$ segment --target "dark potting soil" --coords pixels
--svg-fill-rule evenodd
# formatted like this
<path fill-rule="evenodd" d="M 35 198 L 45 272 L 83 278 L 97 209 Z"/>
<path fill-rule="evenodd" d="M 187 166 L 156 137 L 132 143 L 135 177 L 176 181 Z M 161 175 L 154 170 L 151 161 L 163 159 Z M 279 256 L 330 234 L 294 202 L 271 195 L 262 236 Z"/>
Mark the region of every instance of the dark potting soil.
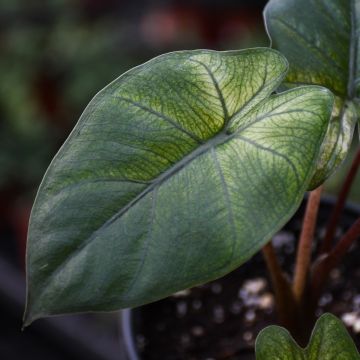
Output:
<path fill-rule="evenodd" d="M 255 359 L 254 350 L 255 339 L 260 330 L 269 325 L 276 324 L 275 306 L 268 274 L 260 252 L 248 262 L 230 274 L 211 283 L 178 293 L 166 299 L 142 307 L 133 311 L 135 343 L 141 359 L 148 360 L 251 360 Z M 341 267 L 330 274 L 330 280 L 326 290 L 319 302 L 317 312 L 318 317 L 325 312 L 330 312 L 342 319 L 359 347 L 360 343 L 360 278 L 359 245 L 355 243 Z M 281 262 L 291 276 L 293 270 L 296 240 L 300 231 L 304 207 L 303 205 L 289 223 L 274 237 L 273 242 Z M 319 216 L 319 225 L 314 244 L 318 243 L 323 234 L 325 225 L 332 207 L 332 202 L 328 200 L 322 203 Z M 341 227 L 337 231 L 338 237 L 352 224 L 359 214 L 359 209 L 349 208 L 343 216 Z"/>

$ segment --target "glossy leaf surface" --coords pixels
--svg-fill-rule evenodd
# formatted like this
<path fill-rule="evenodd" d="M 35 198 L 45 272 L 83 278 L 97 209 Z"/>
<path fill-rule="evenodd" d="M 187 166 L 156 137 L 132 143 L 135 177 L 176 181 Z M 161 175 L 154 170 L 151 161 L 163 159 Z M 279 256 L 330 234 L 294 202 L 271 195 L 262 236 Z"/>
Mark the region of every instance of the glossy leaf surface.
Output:
<path fill-rule="evenodd" d="M 359 360 L 360 356 L 351 338 L 341 321 L 331 314 L 324 314 L 317 322 L 314 328 L 311 338 L 307 347 L 303 349 L 298 346 L 287 330 L 278 326 L 270 326 L 261 331 L 256 341 L 256 360 Z"/>
<path fill-rule="evenodd" d="M 329 128 L 322 149 L 315 174 L 310 186 L 312 188 L 316 187 L 332 174 L 345 158 L 350 147 L 355 127 L 358 120 L 358 112 L 354 103 L 358 100 L 360 88 L 359 46 L 360 6 L 360 1 L 356 0 L 270 0 L 265 10 L 265 17 L 267 29 L 273 46 L 281 51 L 286 57 L 291 65 L 284 84 L 289 87 L 306 84 L 314 84 L 326 86 L 338 97 L 333 120 L 329 124 Z"/>
<path fill-rule="evenodd" d="M 90 103 L 70 136 L 52 162 L 40 187 L 32 212 L 29 231 L 27 260 L 28 296 L 26 323 L 46 315 L 72 312 L 115 309 L 140 305 L 165 297 L 179 290 L 218 278 L 237 267 L 256 253 L 291 216 L 299 205 L 311 176 L 332 108 L 333 97 L 328 90 L 316 86 L 299 88 L 277 95 L 270 95 L 284 79 L 288 63 L 277 51 L 261 48 L 234 52 L 186 51 L 163 55 L 127 72 L 99 93 Z"/>

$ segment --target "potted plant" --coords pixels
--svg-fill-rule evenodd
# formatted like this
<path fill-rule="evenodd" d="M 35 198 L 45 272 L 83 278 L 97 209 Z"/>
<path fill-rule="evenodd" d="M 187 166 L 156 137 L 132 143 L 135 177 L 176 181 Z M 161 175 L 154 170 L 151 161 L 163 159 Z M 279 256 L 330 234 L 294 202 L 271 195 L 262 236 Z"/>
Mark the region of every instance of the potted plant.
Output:
<path fill-rule="evenodd" d="M 125 73 L 96 95 L 85 110 L 73 131 L 51 163 L 38 192 L 30 220 L 27 256 L 28 294 L 24 325 L 44 316 L 87 311 L 109 311 L 151 303 L 174 293 L 221 277 L 237 268 L 262 249 L 271 276 L 280 321 L 302 345 L 306 344 L 315 321 L 315 307 L 331 269 L 337 266 L 360 233 L 360 219 L 356 220 L 334 246 L 334 233 L 350 187 L 360 162 L 360 155 L 356 156 L 337 203 L 319 253 L 311 262 L 311 252 L 323 182 L 342 164 L 349 150 L 358 116 L 357 27 L 358 10 L 354 2 L 334 1 L 330 4 L 319 1 L 271 0 L 265 11 L 267 29 L 277 50 L 262 48 L 220 52 L 208 50 L 181 51 L 162 55 Z M 307 190 L 312 190 L 309 196 L 298 246 L 293 281 L 289 281 L 280 266 L 271 243 L 272 236 L 287 223 L 299 206 Z M 284 352 L 301 352 L 300 358 L 312 358 L 319 337 L 324 336 L 329 340 L 341 335 L 346 360 L 358 356 L 355 348 L 349 346 L 343 327 L 330 315 L 325 315 L 317 324 L 307 353 L 290 346 Z M 278 340 L 292 344 L 283 330 L 272 328 L 261 333 L 257 346 L 257 356 L 262 360 L 265 349 Z M 339 349 L 329 346 L 322 349 L 318 358 L 329 356 Z"/>

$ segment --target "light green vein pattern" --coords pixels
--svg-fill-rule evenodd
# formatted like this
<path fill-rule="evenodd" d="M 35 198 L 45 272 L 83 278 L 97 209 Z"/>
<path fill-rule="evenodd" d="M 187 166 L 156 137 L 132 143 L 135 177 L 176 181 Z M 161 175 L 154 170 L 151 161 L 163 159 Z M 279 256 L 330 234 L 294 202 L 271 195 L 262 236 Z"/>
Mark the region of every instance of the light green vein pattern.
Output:
<path fill-rule="evenodd" d="M 270 0 L 264 14 L 268 33 L 272 41 L 272 45 L 283 53 L 290 63 L 290 68 L 284 84 L 289 87 L 307 84 L 315 84 L 328 87 L 337 97 L 336 104 L 321 151 L 314 177 L 311 182 L 310 188 L 315 188 L 330 176 L 345 159 L 351 144 L 355 127 L 360 116 L 356 104 L 359 100 L 360 83 L 359 79 L 360 73 L 359 58 L 360 0 Z"/>
<path fill-rule="evenodd" d="M 359 360 L 360 356 L 352 340 L 344 326 L 336 317 L 330 314 L 324 314 L 317 322 L 315 326 L 308 346 L 304 349 L 300 348 L 286 329 L 276 326 L 270 326 L 261 331 L 256 341 L 256 360 Z"/>
<path fill-rule="evenodd" d="M 237 267 L 252 256 L 284 224 L 297 208 L 310 179 L 332 107 L 332 96 L 326 89 L 316 86 L 304 87 L 278 95 L 270 95 L 284 79 L 288 63 L 277 51 L 259 48 L 241 51 L 219 52 L 205 50 L 177 52 L 163 55 L 127 72 L 94 97 L 86 109 L 72 133 L 52 162 L 40 187 L 32 212 L 29 231 L 27 261 L 28 295 L 26 323 L 46 315 L 82 311 L 109 310 L 140 305 L 165 297 L 176 291 L 220 277 Z"/>

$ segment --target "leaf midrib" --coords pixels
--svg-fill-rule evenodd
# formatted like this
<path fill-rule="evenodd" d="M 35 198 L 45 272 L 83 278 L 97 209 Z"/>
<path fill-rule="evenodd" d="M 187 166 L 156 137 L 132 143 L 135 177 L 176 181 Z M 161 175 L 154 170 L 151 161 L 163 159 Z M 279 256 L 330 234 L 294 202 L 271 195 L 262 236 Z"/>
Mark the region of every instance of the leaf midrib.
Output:
<path fill-rule="evenodd" d="M 90 236 L 89 240 L 82 244 L 84 245 L 76 250 L 81 250 L 98 231 L 111 224 L 119 218 L 147 194 L 153 190 L 157 186 L 161 184 L 173 176 L 188 164 L 199 156 L 216 147 L 227 142 L 234 138 L 237 138 L 245 142 L 249 142 L 249 139 L 246 139 L 240 136 L 241 133 L 257 123 L 270 117 L 283 114 L 288 112 L 275 112 L 273 111 L 284 104 L 282 103 L 272 109 L 271 113 L 267 113 L 261 116 L 257 117 L 251 122 L 240 128 L 235 132 L 229 134 L 228 130 L 226 127 L 213 137 L 208 139 L 206 143 L 203 143 L 188 154 L 153 180 L 147 183 L 148 186 L 126 205 L 115 214 L 112 218 L 107 221 L 97 230 Z M 284 159 L 288 162 L 293 171 L 297 175 L 295 167 L 287 157 L 272 150 L 271 153 Z M 239 111 L 234 113 L 229 119 L 230 122 L 238 113 L 241 109 Z M 265 151 L 270 151 L 270 149 L 261 146 L 259 147 Z M 311 112 L 311 111 L 296 109 L 295 111 Z M 258 145 L 255 141 L 251 141 L 252 145 Z M 261 102 L 267 101 L 269 99 L 266 99 Z"/>
<path fill-rule="evenodd" d="M 222 131 L 201 145 L 163 173 L 150 183 L 148 187 L 141 192 L 132 200 L 109 219 L 90 235 L 86 241 L 85 241 L 72 252 L 52 273 L 43 287 L 43 293 L 52 280 L 62 269 L 73 258 L 87 246 L 96 237 L 99 232 L 116 221 L 139 201 L 158 186 L 173 176 L 188 164 L 199 156 L 214 148 L 227 142 L 235 138 L 238 138 L 241 131 L 232 134 L 228 134 L 224 128 Z M 283 157 L 278 153 L 274 151 L 271 151 L 273 155 Z M 262 150 L 271 150 L 265 148 Z M 256 143 L 254 140 L 253 145 Z M 295 172 L 295 173 L 297 177 L 297 172 Z"/>
<path fill-rule="evenodd" d="M 188 154 L 175 164 L 166 170 L 152 181 L 150 182 L 148 186 L 123 207 L 89 236 L 86 241 L 83 242 L 49 275 L 48 281 L 43 286 L 43 293 L 52 280 L 62 269 L 73 258 L 89 244 L 90 244 L 100 231 L 109 226 L 116 221 L 139 201 L 158 186 L 173 176 L 188 164 L 199 156 L 216 147 L 227 142 L 236 137 L 247 128 L 252 125 L 252 122 L 244 128 L 239 128 L 237 132 L 229 133 L 228 127 L 232 120 L 242 112 L 247 106 L 259 93 L 265 86 L 265 81 L 260 88 L 240 109 L 230 116 L 224 121 L 224 125 L 220 131 L 216 135 L 209 139 L 204 143 L 200 143 L 198 147 Z M 284 72 L 267 83 L 268 87 L 272 83 L 279 83 L 284 78 L 285 74 Z M 247 108 L 245 114 L 241 114 L 242 117 L 252 110 Z M 268 100 L 270 98 L 264 98 L 258 105 Z M 275 150 L 272 155 L 279 155 Z M 215 83 L 217 83 L 215 77 L 214 79 Z M 223 97 L 221 90 L 220 92 L 221 96 Z M 272 111 L 276 109 L 273 107 Z M 201 61 L 200 64 L 204 65 Z"/>

